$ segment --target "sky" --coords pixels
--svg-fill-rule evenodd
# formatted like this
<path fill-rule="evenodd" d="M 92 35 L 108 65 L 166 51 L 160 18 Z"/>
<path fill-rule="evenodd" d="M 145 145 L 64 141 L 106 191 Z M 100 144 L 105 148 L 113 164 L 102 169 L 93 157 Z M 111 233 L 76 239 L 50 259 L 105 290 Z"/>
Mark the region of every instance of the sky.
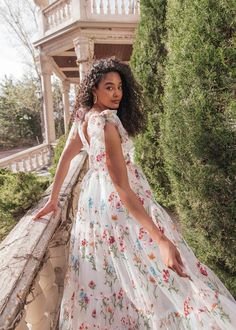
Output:
<path fill-rule="evenodd" d="M 2 11 L 0 17 L 0 43 L 1 47 L 0 56 L 0 82 L 4 77 L 5 75 L 10 76 L 10 75 L 15 79 L 20 79 L 23 75 L 24 71 L 28 69 L 27 65 L 23 62 L 29 60 L 29 56 L 21 45 L 14 32 L 10 31 L 8 26 L 2 16 L 9 17 L 9 11 L 5 8 L 8 8 L 3 0 L 0 0 L 0 10 Z M 15 15 L 20 18 L 18 20 L 22 20 L 26 30 L 29 31 L 29 35 L 33 36 L 32 32 L 35 30 L 35 26 L 32 20 L 33 19 L 23 0 L 8 0 L 15 13 L 20 13 Z M 16 5 L 14 8 L 14 3 Z M 33 0 L 29 0 L 30 2 Z"/>
<path fill-rule="evenodd" d="M 0 80 L 4 79 L 4 75 L 8 75 L 6 76 L 12 75 L 12 77 L 16 79 L 20 79 L 22 77 L 25 65 L 24 66 L 23 59 L 18 55 L 19 51 L 11 42 L 7 40 L 5 31 L 4 30 L 0 24 L 0 42 L 1 46 L 0 59 Z"/>

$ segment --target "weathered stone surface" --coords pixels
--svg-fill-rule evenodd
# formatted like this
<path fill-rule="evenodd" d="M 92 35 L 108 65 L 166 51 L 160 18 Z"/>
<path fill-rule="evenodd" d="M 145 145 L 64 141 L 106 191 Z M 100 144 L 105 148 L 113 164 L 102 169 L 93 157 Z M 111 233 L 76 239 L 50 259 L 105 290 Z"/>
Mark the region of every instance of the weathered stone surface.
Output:
<path fill-rule="evenodd" d="M 86 152 L 82 152 L 73 159 L 67 176 L 61 189 L 60 200 L 60 209 L 54 216 L 50 214 L 36 221 L 32 221 L 32 214 L 42 207 L 48 198 L 51 188 L 49 187 L 41 201 L 35 208 L 28 211 L 27 213 L 0 244 L 0 330 L 10 329 L 13 322 L 19 313 L 24 307 L 27 296 L 37 275 L 45 260 L 44 258 L 48 249 L 56 245 L 67 244 L 69 237 L 73 219 L 76 212 L 72 208 L 74 198 L 78 199 L 78 179 L 82 173 L 83 177 L 85 169 L 81 169 L 86 165 L 85 161 L 87 156 Z M 77 192 L 71 193 L 77 185 Z"/>

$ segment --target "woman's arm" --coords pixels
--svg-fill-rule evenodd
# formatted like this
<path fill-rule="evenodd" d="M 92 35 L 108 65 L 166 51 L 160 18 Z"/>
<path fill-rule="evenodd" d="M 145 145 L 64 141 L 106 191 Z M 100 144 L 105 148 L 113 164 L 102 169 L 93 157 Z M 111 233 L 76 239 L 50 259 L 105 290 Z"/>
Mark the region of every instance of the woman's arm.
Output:
<path fill-rule="evenodd" d="M 152 219 L 146 211 L 142 204 L 135 193 L 131 188 L 129 184 L 126 165 L 123 154 L 122 150 L 120 137 L 117 128 L 111 123 L 106 123 L 104 128 L 106 151 L 106 162 L 110 176 L 115 187 L 119 195 L 122 202 L 138 222 L 142 224 L 143 226 L 158 243 L 163 236 L 166 236 L 160 232 Z"/>
<path fill-rule="evenodd" d="M 53 186 L 50 199 L 57 200 L 61 187 L 68 172 L 70 165 L 71 161 L 75 156 L 79 154 L 83 145 L 78 133 L 77 129 L 76 131 L 71 138 L 68 144 L 64 149 L 62 153 L 56 169 L 56 171 Z"/>
<path fill-rule="evenodd" d="M 62 153 L 57 166 L 50 197 L 48 201 L 45 205 L 38 213 L 34 215 L 33 220 L 37 219 L 50 212 L 53 211 L 55 212 L 57 208 L 58 198 L 60 191 L 61 187 L 68 172 L 70 165 L 72 159 L 80 152 L 83 145 L 78 133 L 77 128 L 74 132 L 67 145 L 64 149 Z"/>
<path fill-rule="evenodd" d="M 123 155 L 119 133 L 115 125 L 111 123 L 106 123 L 104 129 L 106 152 L 106 161 L 109 173 L 122 202 L 138 222 L 148 231 L 150 235 L 158 244 L 160 249 L 160 253 L 164 263 L 182 277 L 189 277 L 186 273 L 182 271 L 183 263 L 179 252 L 176 247 L 157 227 L 145 209 L 135 193 L 131 188 L 129 184 L 126 165 Z"/>

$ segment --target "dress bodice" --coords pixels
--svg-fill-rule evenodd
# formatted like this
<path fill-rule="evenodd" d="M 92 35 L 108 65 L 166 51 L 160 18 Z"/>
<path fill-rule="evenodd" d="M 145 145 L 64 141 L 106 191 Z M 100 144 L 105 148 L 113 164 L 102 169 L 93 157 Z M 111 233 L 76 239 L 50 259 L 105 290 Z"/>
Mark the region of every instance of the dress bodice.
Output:
<path fill-rule="evenodd" d="M 130 163 L 130 152 L 134 147 L 133 142 L 129 136 L 122 123 L 120 119 L 117 115 L 117 110 L 106 109 L 99 113 L 93 113 L 89 116 L 87 124 L 87 132 L 90 139 L 90 145 L 84 135 L 82 128 L 82 121 L 79 121 L 78 128 L 79 134 L 85 150 L 86 150 L 89 156 L 89 167 L 98 170 L 105 170 L 106 166 L 106 154 L 104 132 L 104 128 L 106 121 L 113 123 L 118 129 L 121 139 L 121 144 L 124 157 L 126 163 Z"/>

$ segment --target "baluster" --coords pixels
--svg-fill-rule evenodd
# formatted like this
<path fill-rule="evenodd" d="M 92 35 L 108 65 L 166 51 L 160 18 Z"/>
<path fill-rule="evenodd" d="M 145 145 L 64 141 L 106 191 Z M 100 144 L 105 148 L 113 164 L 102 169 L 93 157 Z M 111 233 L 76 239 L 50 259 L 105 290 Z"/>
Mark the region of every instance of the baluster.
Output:
<path fill-rule="evenodd" d="M 59 14 L 58 16 L 59 12 L 59 8 L 56 8 L 54 16 L 55 18 L 55 25 L 56 27 L 59 23 Z"/>
<path fill-rule="evenodd" d="M 50 21 L 50 28 L 53 28 L 54 26 L 54 17 L 53 13 L 49 13 Z"/>
<path fill-rule="evenodd" d="M 44 19 L 45 25 L 45 30 L 46 32 L 49 28 L 50 30 L 50 25 L 48 15 L 47 14 L 43 17 L 45 17 L 45 21 Z"/>
<path fill-rule="evenodd" d="M 105 5 L 104 0 L 100 0 L 100 15 L 104 15 L 105 11 L 104 10 Z"/>
<path fill-rule="evenodd" d="M 121 0 L 121 14 L 122 16 L 125 15 L 125 0 Z"/>
<path fill-rule="evenodd" d="M 25 157 L 22 161 L 22 165 L 24 173 L 25 172 L 27 172 L 27 163 Z"/>
<path fill-rule="evenodd" d="M 40 154 L 38 153 L 35 154 L 35 159 L 36 169 L 39 169 L 40 167 L 39 158 Z"/>
<path fill-rule="evenodd" d="M 110 0 L 107 0 L 107 15 L 111 15 L 112 13 L 111 9 L 111 5 Z"/>
<path fill-rule="evenodd" d="M 64 20 L 66 17 L 66 8 L 67 4 L 65 4 L 62 8 L 62 19 Z"/>
<path fill-rule="evenodd" d="M 115 0 L 115 13 L 113 14 L 118 15 L 119 14 L 118 9 L 118 0 Z"/>
<path fill-rule="evenodd" d="M 20 170 L 20 166 L 19 165 L 20 161 L 18 160 L 16 160 L 15 163 L 15 167 L 16 171 L 19 171 Z"/>
<path fill-rule="evenodd" d="M 46 311 L 45 307 L 46 305 L 46 300 L 42 290 L 38 282 L 39 278 L 39 273 L 36 278 L 34 286 L 27 298 L 28 303 L 25 308 L 26 310 L 26 322 L 29 323 L 30 329 L 31 330 L 50 330 L 50 319 L 45 315 Z"/>
<path fill-rule="evenodd" d="M 29 164 L 29 171 L 32 171 L 33 169 L 32 155 L 30 154 L 28 158 Z"/>
<path fill-rule="evenodd" d="M 49 15 L 50 21 L 50 29 L 54 27 L 54 24 L 53 15 Z"/>
<path fill-rule="evenodd" d="M 9 170 L 13 171 L 13 164 L 11 163 L 9 163 L 7 167 Z"/>
<path fill-rule="evenodd" d="M 71 1 L 69 0 L 67 2 L 67 18 L 70 18 L 71 16 Z"/>
<path fill-rule="evenodd" d="M 48 165 L 50 161 L 50 154 L 49 149 L 45 149 L 45 152 L 44 150 L 46 157 L 46 165 Z"/>
<path fill-rule="evenodd" d="M 50 30 L 52 26 L 52 16 L 48 14 L 47 14 L 48 28 L 48 30 Z"/>
<path fill-rule="evenodd" d="M 127 0 L 127 15 L 130 15 L 131 11 L 131 0 Z"/>
<path fill-rule="evenodd" d="M 97 12 L 96 1 L 94 0 L 92 0 L 92 12 L 93 14 L 97 14 Z"/>
<path fill-rule="evenodd" d="M 63 8 L 61 5 L 58 9 L 58 22 L 59 24 L 62 23 L 63 19 L 62 12 Z"/>
<path fill-rule="evenodd" d="M 45 151 L 43 149 L 42 152 L 42 165 L 46 165 Z"/>
<path fill-rule="evenodd" d="M 135 0 L 135 7 L 134 14 L 137 14 L 135 15 L 139 14 L 139 9 L 140 9 L 139 5 L 139 1 L 137 0 Z"/>
<path fill-rule="evenodd" d="M 56 12 L 52 13 L 51 18 L 52 16 L 52 27 L 53 29 L 56 25 L 56 22 L 55 13 Z"/>

